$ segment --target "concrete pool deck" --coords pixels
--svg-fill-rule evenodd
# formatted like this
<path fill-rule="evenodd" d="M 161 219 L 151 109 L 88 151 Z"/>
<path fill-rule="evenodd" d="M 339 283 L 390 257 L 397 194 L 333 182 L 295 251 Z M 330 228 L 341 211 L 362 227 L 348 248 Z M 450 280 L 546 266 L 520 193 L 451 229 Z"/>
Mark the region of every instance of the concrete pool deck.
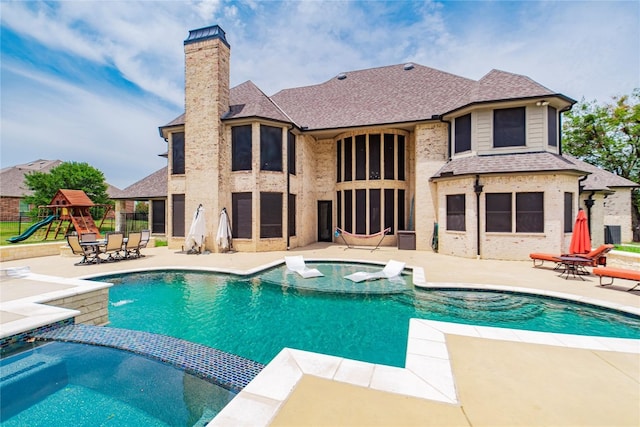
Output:
<path fill-rule="evenodd" d="M 400 384 L 376 387 L 386 367 L 375 366 L 369 379 L 346 382 L 339 378 L 349 361 L 344 360 L 323 364 L 329 356 L 319 357 L 307 366 L 304 352 L 289 352 L 289 363 L 298 370 L 293 381 L 281 386 L 281 400 L 268 396 L 255 384 L 247 387 L 245 396 L 214 420 L 215 425 L 269 425 L 273 426 L 330 425 L 586 425 L 640 425 L 640 340 L 626 340 L 618 346 L 608 347 L 600 342 L 584 346 L 573 343 L 573 336 L 565 336 L 564 343 L 546 333 L 526 341 L 505 329 L 502 336 L 493 330 L 469 326 L 445 331 L 442 342 L 428 338 L 414 347 L 423 347 L 423 353 L 414 360 L 414 373 L 421 371 L 420 357 L 431 352 L 434 360 L 448 359 L 457 401 L 450 403 L 394 392 L 394 386 L 406 386 L 406 379 Z M 406 251 L 385 247 L 372 252 L 366 249 L 346 249 L 343 245 L 315 244 L 310 246 L 286 252 L 185 255 L 165 247 L 145 249 L 142 259 L 100 265 L 74 266 L 77 257 L 53 256 L 3 262 L 2 268 L 29 266 L 33 273 L 77 279 L 119 271 L 170 267 L 213 268 L 228 271 L 246 272 L 262 265 L 279 262 L 288 254 L 304 255 L 305 259 L 335 259 L 385 262 L 392 259 L 406 262 L 408 267 L 423 267 L 427 282 L 437 285 L 459 283 L 494 285 L 516 289 L 528 288 L 544 294 L 557 293 L 573 295 L 578 299 L 596 301 L 640 312 L 640 291 L 626 292 L 631 282 L 617 281 L 612 287 L 600 288 L 596 276 L 587 276 L 585 280 L 560 278 L 551 268 L 533 268 L 531 262 L 523 262 L 466 259 L 419 251 Z M 426 378 L 440 375 L 440 369 L 425 373 Z M 5 292 L 0 286 L 0 301 L 4 302 Z M 259 403 L 246 406 L 247 400 Z"/>

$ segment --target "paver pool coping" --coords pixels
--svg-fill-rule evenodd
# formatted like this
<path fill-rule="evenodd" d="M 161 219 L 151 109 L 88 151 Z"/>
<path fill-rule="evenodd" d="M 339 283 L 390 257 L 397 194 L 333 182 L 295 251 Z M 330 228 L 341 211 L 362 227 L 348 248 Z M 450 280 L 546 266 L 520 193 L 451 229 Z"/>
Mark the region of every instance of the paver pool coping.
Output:
<path fill-rule="evenodd" d="M 208 426 L 235 425 L 268 425 L 304 375 L 311 375 L 378 390 L 454 404 L 458 402 L 446 341 L 446 334 L 584 349 L 601 350 L 640 354 L 640 340 L 583 336 L 457 324 L 419 319 L 410 319 L 407 353 L 405 368 L 399 368 L 374 364 L 287 348 L 283 349 L 212 421 Z M 414 285 L 424 288 L 456 288 L 492 290 L 534 294 L 601 306 L 638 315 L 640 308 L 557 292 L 510 286 L 426 282 L 423 268 L 406 266 L 413 271 Z M 283 264 L 282 259 L 247 270 L 175 266 L 134 269 L 87 275 L 83 279 L 138 272 L 165 270 L 187 270 L 249 275 Z M 307 258 L 311 262 L 344 262 L 344 260 Z M 384 263 L 365 260 L 349 260 L 349 262 L 384 265 Z"/>

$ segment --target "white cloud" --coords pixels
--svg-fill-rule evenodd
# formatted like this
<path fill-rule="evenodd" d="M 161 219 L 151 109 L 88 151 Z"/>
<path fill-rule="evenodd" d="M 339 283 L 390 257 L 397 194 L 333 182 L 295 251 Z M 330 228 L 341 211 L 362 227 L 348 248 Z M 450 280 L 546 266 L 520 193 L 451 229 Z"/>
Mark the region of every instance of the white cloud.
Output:
<path fill-rule="evenodd" d="M 555 2 L 466 2 L 348 1 L 229 2 L 219 1 L 142 1 L 4 2 L 0 2 L 2 29 L 37 46 L 30 57 L 13 57 L 23 46 L 6 53 L 13 39 L 2 36 L 2 166 L 43 158 L 87 161 L 105 172 L 110 183 L 123 187 L 163 166 L 166 161 L 155 156 L 166 148 L 156 129 L 182 112 L 184 99 L 184 71 L 183 42 L 190 30 L 218 23 L 226 32 L 231 48 L 231 85 L 253 80 L 267 95 L 285 88 L 321 83 L 340 72 L 412 61 L 477 80 L 493 68 L 527 75 L 553 90 L 574 98 L 605 101 L 612 95 L 628 93 L 640 84 L 640 5 L 636 2 Z"/>

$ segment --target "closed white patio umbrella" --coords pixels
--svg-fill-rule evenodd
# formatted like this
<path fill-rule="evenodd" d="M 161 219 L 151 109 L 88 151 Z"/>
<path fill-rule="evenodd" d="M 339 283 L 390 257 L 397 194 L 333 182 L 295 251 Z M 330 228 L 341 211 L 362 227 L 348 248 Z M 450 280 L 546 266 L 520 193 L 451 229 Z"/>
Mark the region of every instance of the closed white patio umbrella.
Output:
<path fill-rule="evenodd" d="M 185 247 L 188 253 L 200 253 L 205 239 L 206 229 L 206 224 L 205 220 L 204 207 L 200 204 L 195 212 L 189 232 L 185 240 Z"/>
<path fill-rule="evenodd" d="M 220 214 L 219 225 L 218 230 L 216 236 L 216 241 L 220 248 L 225 252 L 231 249 L 232 232 L 226 208 L 223 208 Z"/>

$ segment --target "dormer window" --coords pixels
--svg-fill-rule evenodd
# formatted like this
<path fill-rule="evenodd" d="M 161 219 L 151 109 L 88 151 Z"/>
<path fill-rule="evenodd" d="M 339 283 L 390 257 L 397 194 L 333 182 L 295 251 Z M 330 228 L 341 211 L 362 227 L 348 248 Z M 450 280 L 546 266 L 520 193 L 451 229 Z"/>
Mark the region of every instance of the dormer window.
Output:
<path fill-rule="evenodd" d="M 499 109 L 494 110 L 493 143 L 494 148 L 504 147 L 525 146 L 526 144 L 525 122 L 526 118 L 526 111 L 525 107 L 519 107 L 515 108 Z"/>

